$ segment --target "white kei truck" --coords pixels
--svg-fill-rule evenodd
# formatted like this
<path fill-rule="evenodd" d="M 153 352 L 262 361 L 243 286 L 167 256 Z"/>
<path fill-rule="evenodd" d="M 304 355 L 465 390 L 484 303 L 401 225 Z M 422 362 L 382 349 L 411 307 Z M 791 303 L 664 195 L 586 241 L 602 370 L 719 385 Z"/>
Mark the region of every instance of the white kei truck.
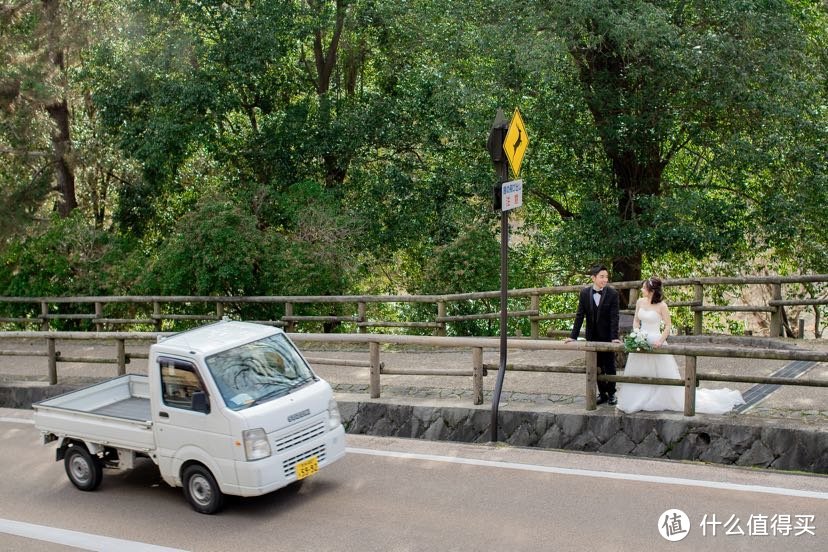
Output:
<path fill-rule="evenodd" d="M 125 375 L 33 404 L 34 421 L 45 445 L 57 440 L 56 461 L 63 460 L 68 478 L 81 491 L 93 491 L 101 484 L 103 468 L 131 469 L 139 456 L 151 459 L 158 466 L 162 479 L 171 486 L 182 486 L 185 497 L 197 512 L 211 515 L 221 509 L 225 495 L 259 496 L 287 486 L 298 487 L 304 479 L 345 455 L 345 434 L 331 386 L 315 374 L 283 330 L 264 325 L 226 320 L 163 338 L 149 348 L 148 375 Z"/>

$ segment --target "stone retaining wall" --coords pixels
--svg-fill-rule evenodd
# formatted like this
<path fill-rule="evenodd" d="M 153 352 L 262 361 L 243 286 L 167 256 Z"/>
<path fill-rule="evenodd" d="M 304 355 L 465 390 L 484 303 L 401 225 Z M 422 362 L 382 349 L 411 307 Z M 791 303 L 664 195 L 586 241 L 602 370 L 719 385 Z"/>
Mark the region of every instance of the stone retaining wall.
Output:
<path fill-rule="evenodd" d="M 686 418 L 679 414 L 618 415 L 613 410 L 577 413 L 556 413 L 500 409 L 500 440 L 516 446 L 550 448 L 679 460 L 688 460 L 753 467 L 803 471 L 828 474 L 828 429 L 823 426 L 805 427 L 781 420 L 701 416 Z M 339 401 L 343 422 L 348 433 L 469 442 L 489 442 L 491 411 L 483 408 L 441 407 L 390 404 L 381 402 L 359 402 Z"/>

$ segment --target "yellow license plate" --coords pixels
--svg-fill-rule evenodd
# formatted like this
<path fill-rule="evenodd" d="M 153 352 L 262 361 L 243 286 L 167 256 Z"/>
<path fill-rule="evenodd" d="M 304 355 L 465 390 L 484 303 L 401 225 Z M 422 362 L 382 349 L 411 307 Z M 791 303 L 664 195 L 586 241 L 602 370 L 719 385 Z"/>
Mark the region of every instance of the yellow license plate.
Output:
<path fill-rule="evenodd" d="M 296 475 L 299 480 L 303 479 L 316 473 L 319 469 L 317 457 L 313 456 L 309 458 L 296 464 Z"/>

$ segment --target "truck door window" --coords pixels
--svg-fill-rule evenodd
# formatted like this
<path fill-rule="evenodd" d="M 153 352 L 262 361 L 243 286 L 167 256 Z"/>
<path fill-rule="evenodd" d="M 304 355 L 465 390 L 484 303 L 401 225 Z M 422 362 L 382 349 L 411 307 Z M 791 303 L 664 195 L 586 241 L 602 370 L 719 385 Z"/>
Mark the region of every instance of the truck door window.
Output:
<path fill-rule="evenodd" d="M 163 402 L 168 406 L 185 409 L 192 409 L 192 397 L 194 393 L 203 391 L 203 387 L 193 366 L 185 362 L 172 359 L 160 358 L 159 363 Z"/>

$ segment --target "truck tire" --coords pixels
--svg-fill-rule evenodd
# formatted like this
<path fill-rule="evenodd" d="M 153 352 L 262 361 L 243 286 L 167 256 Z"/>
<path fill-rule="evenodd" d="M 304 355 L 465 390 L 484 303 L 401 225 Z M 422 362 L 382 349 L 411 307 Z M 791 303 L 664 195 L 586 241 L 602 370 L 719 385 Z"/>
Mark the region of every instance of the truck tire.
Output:
<path fill-rule="evenodd" d="M 182 479 L 183 483 L 183 489 L 185 497 L 190 504 L 197 512 L 205 514 L 213 514 L 219 511 L 223 505 L 224 497 L 215 479 L 209 470 L 203 466 L 198 464 L 194 464 L 187 467 L 184 471 Z"/>
<path fill-rule="evenodd" d="M 85 446 L 76 444 L 67 448 L 64 458 L 65 470 L 69 479 L 78 490 L 87 491 L 93 491 L 99 487 L 102 481 L 102 462 L 88 451 Z"/>

